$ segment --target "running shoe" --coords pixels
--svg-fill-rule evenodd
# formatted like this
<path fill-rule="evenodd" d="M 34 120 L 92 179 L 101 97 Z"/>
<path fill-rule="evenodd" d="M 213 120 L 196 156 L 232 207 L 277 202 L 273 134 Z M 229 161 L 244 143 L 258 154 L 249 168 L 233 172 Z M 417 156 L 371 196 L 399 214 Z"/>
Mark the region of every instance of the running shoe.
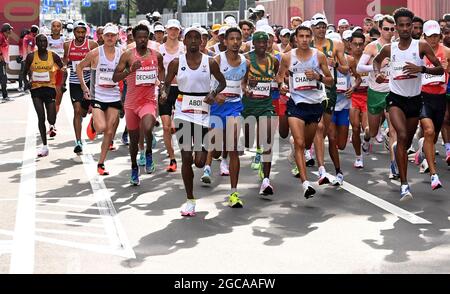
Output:
<path fill-rule="evenodd" d="M 390 170 L 389 179 L 393 179 L 396 180 L 400 178 L 400 177 L 396 163 L 397 162 L 391 161 L 390 168 Z"/>
<path fill-rule="evenodd" d="M 361 158 L 356 158 L 355 162 L 354 163 L 354 167 L 357 168 L 362 168 L 364 167 L 363 162 L 362 156 Z"/>
<path fill-rule="evenodd" d="M 196 215 L 195 208 L 195 204 L 196 206 L 195 200 L 188 199 L 184 208 L 181 212 L 181 215 L 187 217 L 192 217 Z"/>
<path fill-rule="evenodd" d="M 151 173 L 155 172 L 156 166 L 155 168 L 155 163 L 152 158 L 152 154 L 151 153 L 147 154 L 146 154 L 145 160 L 146 159 L 145 169 L 147 174 L 151 174 Z"/>
<path fill-rule="evenodd" d="M 115 146 L 113 141 L 112 140 L 109 146 L 109 150 L 112 151 L 113 151 L 117 150 L 116 146 Z"/>
<path fill-rule="evenodd" d="M 48 132 L 49 137 L 52 138 L 56 136 L 56 128 L 54 126 L 50 126 L 50 130 Z"/>
<path fill-rule="evenodd" d="M 270 184 L 270 180 L 267 178 L 265 178 L 262 183 L 259 194 L 262 195 L 273 195 L 273 188 Z"/>
<path fill-rule="evenodd" d="M 329 184 L 330 182 L 330 181 L 327 176 L 326 170 L 324 169 L 319 169 L 319 177 L 318 184 L 320 185 Z"/>
<path fill-rule="evenodd" d="M 261 164 L 258 170 L 258 175 L 261 181 L 262 180 L 264 179 L 263 165 Z"/>
<path fill-rule="evenodd" d="M 220 164 L 220 175 L 223 176 L 229 176 L 229 168 L 227 160 L 223 159 Z"/>
<path fill-rule="evenodd" d="M 429 167 L 428 163 L 426 159 L 423 159 L 420 165 L 419 169 L 419 173 L 423 174 L 424 173 L 428 173 L 429 171 Z"/>
<path fill-rule="evenodd" d="M 314 188 L 311 185 L 309 181 L 305 181 L 302 183 L 303 189 L 303 196 L 307 199 L 312 198 L 313 196 L 316 192 Z"/>
<path fill-rule="evenodd" d="M 90 121 L 87 127 L 86 132 L 87 135 L 90 140 L 94 140 L 96 136 L 96 132 L 93 125 L 93 116 L 91 116 Z"/>
<path fill-rule="evenodd" d="M 370 153 L 372 150 L 372 144 L 368 141 L 363 140 L 362 147 L 363 152 L 368 153 Z"/>
<path fill-rule="evenodd" d="M 261 164 L 261 156 L 262 154 L 258 152 L 257 152 L 251 164 L 251 169 L 256 170 L 258 170 Z"/>
<path fill-rule="evenodd" d="M 83 149 L 83 147 L 81 141 L 78 141 L 76 144 L 76 145 L 73 152 L 77 154 L 78 155 L 80 155 L 82 153 Z"/>
<path fill-rule="evenodd" d="M 292 169 L 291 172 L 294 177 L 299 178 L 300 176 L 300 172 L 296 164 Z"/>
<path fill-rule="evenodd" d="M 105 168 L 104 164 L 98 164 L 97 169 L 98 174 L 102 176 L 110 175 L 109 174 L 109 172 L 105 170 Z"/>
<path fill-rule="evenodd" d="M 171 159 L 173 160 L 170 160 L 170 164 L 169 165 L 166 169 L 167 172 L 175 172 L 177 168 L 177 164 L 175 159 Z"/>
<path fill-rule="evenodd" d="M 122 135 L 121 141 L 123 142 L 121 143 L 128 146 L 129 144 L 128 133 L 126 132 L 125 131 Z"/>
<path fill-rule="evenodd" d="M 132 168 L 130 180 L 130 184 L 134 186 L 138 186 L 140 185 L 139 174 L 139 167 L 134 167 L 136 168 Z"/>
<path fill-rule="evenodd" d="M 407 185 L 401 185 L 401 196 L 400 201 L 405 201 L 413 199 L 413 197 L 410 191 L 410 189 L 409 185 L 405 184 Z"/>
<path fill-rule="evenodd" d="M 436 190 L 442 187 L 442 185 L 437 174 L 435 174 L 431 176 L 431 186 L 432 190 Z"/>
<path fill-rule="evenodd" d="M 314 166 L 315 162 L 315 161 L 312 157 L 310 150 L 305 150 L 305 157 L 306 165 L 307 167 L 311 167 Z"/>
<path fill-rule="evenodd" d="M 140 156 L 137 163 L 138 163 L 139 166 L 145 166 L 146 162 L 145 151 L 141 151 L 140 154 Z"/>
<path fill-rule="evenodd" d="M 229 196 L 228 203 L 229 207 L 234 208 L 241 208 L 243 207 L 243 203 L 241 199 L 239 198 L 239 194 L 238 192 L 234 192 Z"/>
<path fill-rule="evenodd" d="M 49 152 L 48 148 L 42 148 L 38 151 L 37 156 L 40 157 L 44 157 L 48 156 Z"/>
<path fill-rule="evenodd" d="M 414 148 L 412 146 L 407 150 L 407 154 L 410 155 L 416 153 L 416 149 L 415 151 Z M 417 149 L 419 150 L 422 148 Z"/>
<path fill-rule="evenodd" d="M 420 149 L 418 149 L 417 152 L 414 153 L 414 162 L 417 166 L 418 165 L 424 160 L 424 156 L 423 151 L 422 153 Z"/>
<path fill-rule="evenodd" d="M 383 133 L 381 129 L 379 129 L 378 133 L 375 138 L 378 143 L 381 143 L 385 140 L 384 139 Z"/>
<path fill-rule="evenodd" d="M 201 178 L 201 182 L 206 185 L 210 185 L 211 183 L 211 169 L 206 167 L 205 166 L 203 176 Z"/>
<path fill-rule="evenodd" d="M 336 176 L 334 180 L 333 180 L 331 184 L 334 186 L 341 186 L 343 185 L 343 181 L 344 177 L 342 173 L 339 172 Z"/>

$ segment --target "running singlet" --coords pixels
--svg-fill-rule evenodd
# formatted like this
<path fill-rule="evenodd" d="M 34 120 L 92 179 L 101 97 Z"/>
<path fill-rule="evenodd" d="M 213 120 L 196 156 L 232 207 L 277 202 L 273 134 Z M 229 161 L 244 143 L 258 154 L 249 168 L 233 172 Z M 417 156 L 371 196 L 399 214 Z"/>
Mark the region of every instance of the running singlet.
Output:
<path fill-rule="evenodd" d="M 266 53 L 266 57 L 268 66 L 261 64 L 257 64 L 256 53 L 253 51 L 249 53 L 250 61 L 250 68 L 248 76 L 249 84 L 249 90 L 254 93 L 252 99 L 264 100 L 271 97 L 271 84 L 276 74 L 274 70 L 275 62 L 275 58 L 271 55 Z M 250 81 L 256 82 L 256 85 L 252 86 L 250 85 Z"/>
<path fill-rule="evenodd" d="M 56 76 L 56 69 L 57 65 L 54 62 L 52 51 L 47 51 L 47 60 L 41 60 L 39 56 L 38 51 L 35 50 L 32 63 L 30 68 L 32 72 L 32 79 L 31 77 L 32 87 L 30 88 L 34 89 L 38 88 L 45 87 L 55 88 L 56 79 L 55 74 Z"/>
<path fill-rule="evenodd" d="M 75 40 L 70 41 L 68 57 L 70 70 L 69 83 L 74 84 L 80 84 L 76 72 L 76 67 L 84 58 L 90 50 L 89 44 L 89 40 L 85 39 L 84 43 L 80 46 L 75 46 Z M 86 83 L 90 81 L 90 68 L 83 68 L 83 78 Z"/>
<path fill-rule="evenodd" d="M 278 100 L 280 97 L 280 93 L 278 88 L 278 84 L 275 79 L 271 83 L 271 95 L 273 100 Z M 280 52 L 276 50 L 274 50 L 273 55 L 279 62 L 280 64 L 281 60 L 281 56 L 282 57 Z"/>
<path fill-rule="evenodd" d="M 445 94 L 447 90 L 447 85 L 449 77 L 448 71 L 443 74 L 439 75 L 422 74 L 422 91 L 431 94 Z M 435 53 L 436 56 L 441 63 L 446 59 L 444 46 L 440 43 L 438 49 Z M 425 55 L 424 62 L 426 67 L 431 68 L 435 66 L 430 62 Z"/>
<path fill-rule="evenodd" d="M 239 54 L 241 61 L 240 65 L 237 67 L 232 67 L 228 62 L 225 52 L 220 52 L 220 69 L 224 76 L 226 80 L 226 88 L 221 92 L 226 98 L 226 102 L 236 102 L 240 101 L 242 97 L 242 93 L 241 82 L 245 76 L 247 69 L 247 65 L 245 57 L 241 54 Z"/>
<path fill-rule="evenodd" d="M 321 103 L 324 97 L 324 93 L 322 89 L 323 84 L 315 80 L 310 80 L 306 77 L 305 72 L 307 70 L 313 70 L 319 73 L 322 73 L 317 55 L 318 50 L 314 48 L 311 48 L 312 52 L 312 56 L 306 61 L 300 61 L 296 55 L 297 49 L 293 49 L 288 53 L 291 57 L 289 68 L 289 86 L 291 98 L 295 104 L 302 103 L 314 104 Z"/>
<path fill-rule="evenodd" d="M 376 77 L 374 71 L 369 72 L 369 76 L 368 81 L 369 88 L 377 92 L 383 93 L 387 93 L 390 91 L 389 87 L 390 67 L 390 61 L 387 65 L 381 68 L 381 73 L 383 73 L 384 74 L 386 78 L 384 82 L 382 83 L 377 83 L 376 81 Z M 381 52 L 382 46 L 377 39 L 375 45 L 379 54 L 380 50 Z"/>
<path fill-rule="evenodd" d="M 160 45 L 159 47 L 159 51 L 160 53 L 163 57 L 163 63 L 165 70 L 166 76 L 168 72 L 168 66 L 171 61 L 179 56 L 184 53 L 184 47 L 183 43 L 179 42 L 178 51 L 174 54 L 169 54 L 166 48 L 165 43 Z M 177 85 L 177 81 L 176 77 L 175 77 L 171 84 L 172 85 L 176 86 Z"/>
<path fill-rule="evenodd" d="M 132 49 L 133 59 L 131 64 L 139 60 L 141 63 L 141 67 L 135 71 L 130 73 L 126 78 L 127 86 L 127 92 L 124 107 L 127 108 L 135 109 L 147 103 L 155 100 L 155 84 L 158 77 L 158 61 L 156 51 L 147 48 L 147 53 L 143 56 L 139 56 L 135 47 Z"/>
<path fill-rule="evenodd" d="M 210 105 L 203 102 L 204 98 L 210 93 L 211 78 L 209 63 L 209 56 L 202 54 L 202 59 L 198 68 L 194 70 L 189 67 L 186 58 L 186 54 L 182 54 L 179 56 L 178 77 L 178 88 L 180 93 L 175 104 L 175 113 L 174 118 L 177 118 L 207 127 L 209 126 L 210 110 Z"/>
<path fill-rule="evenodd" d="M 405 50 L 400 50 L 398 46 L 400 42 L 395 42 L 391 43 L 391 73 L 389 83 L 390 91 L 398 95 L 405 97 L 414 97 L 420 95 L 422 86 L 420 73 L 411 75 L 408 75 L 403 72 L 403 68 L 406 64 L 407 61 L 421 67 L 423 63 L 419 53 L 419 40 L 412 39 L 409 48 Z"/>
<path fill-rule="evenodd" d="M 61 59 L 64 57 L 64 43 L 65 41 L 63 36 L 60 36 L 60 38 L 55 40 L 55 38 L 54 40 L 51 35 L 47 36 L 48 44 L 48 45 L 47 49 L 52 51 L 56 53 Z"/>
<path fill-rule="evenodd" d="M 310 46 L 313 48 L 315 48 L 322 51 L 325 55 L 326 57 L 331 59 L 336 60 L 336 49 L 332 40 L 330 39 L 325 39 L 326 43 L 325 47 L 319 48 L 314 44 L 314 40 L 312 41 Z M 331 66 L 328 66 L 331 73 L 336 83 L 336 75 L 337 69 Z M 328 89 L 329 89 L 329 87 L 325 87 Z"/>
<path fill-rule="evenodd" d="M 338 71 L 337 72 L 337 82 L 338 80 L 337 89 L 337 98 L 335 107 L 335 111 L 340 111 L 344 109 L 350 109 L 351 103 L 351 99 L 347 98 L 348 97 L 344 94 L 350 87 L 351 80 L 350 75 L 349 73 L 345 75 Z"/>
<path fill-rule="evenodd" d="M 122 50 L 118 47 L 114 47 L 115 51 L 114 59 L 111 61 L 106 57 L 104 49 L 104 44 L 98 48 L 99 54 L 98 61 L 96 69 L 95 80 L 95 100 L 107 103 L 120 101 L 120 92 L 118 84 L 112 81 L 112 77 L 115 69 L 118 65 Z"/>

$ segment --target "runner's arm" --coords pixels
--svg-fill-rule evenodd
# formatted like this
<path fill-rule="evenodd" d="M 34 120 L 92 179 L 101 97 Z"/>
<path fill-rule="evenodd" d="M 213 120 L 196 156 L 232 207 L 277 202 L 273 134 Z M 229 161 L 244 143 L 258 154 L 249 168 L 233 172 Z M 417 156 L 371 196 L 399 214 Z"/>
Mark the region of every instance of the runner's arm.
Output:
<path fill-rule="evenodd" d="M 169 63 L 167 71 L 167 74 L 165 78 L 164 83 L 160 90 L 161 94 L 159 98 L 159 103 L 162 104 L 166 103 L 169 93 L 170 89 L 170 85 L 173 79 L 174 79 L 178 72 L 179 60 L 179 58 L 175 58 Z"/>
<path fill-rule="evenodd" d="M 90 51 L 81 62 L 77 65 L 76 69 L 76 73 L 79 81 L 80 81 L 80 85 L 84 93 L 89 93 L 90 91 L 86 84 L 84 80 L 83 73 L 83 69 L 86 67 L 91 67 L 92 62 L 95 50 L 94 51 Z"/>
<path fill-rule="evenodd" d="M 28 79 L 28 78 L 30 74 L 30 67 L 32 63 L 34 55 L 33 51 L 32 53 L 28 54 L 26 58 L 23 73 L 23 79 L 25 87 L 25 89 L 27 89 L 31 88 L 30 82 Z"/>
<path fill-rule="evenodd" d="M 336 55 L 338 63 L 337 71 L 338 70 L 343 74 L 347 74 L 349 70 L 349 67 L 347 61 L 345 57 L 344 50 L 344 43 L 342 42 L 335 42 L 336 49 Z"/>
<path fill-rule="evenodd" d="M 163 63 L 163 59 L 162 55 L 159 52 L 155 52 L 157 53 L 158 65 L 158 79 L 161 83 L 160 82 L 161 88 L 164 84 L 165 70 Z"/>
<path fill-rule="evenodd" d="M 376 76 L 380 75 L 381 68 L 382 66 L 381 65 L 383 61 L 385 58 L 389 58 L 391 53 L 391 48 L 390 44 L 384 45 L 380 52 L 376 56 L 373 61 L 373 66 L 374 72 Z"/>
<path fill-rule="evenodd" d="M 427 57 L 430 62 L 434 65 L 434 67 L 430 68 L 423 66 L 417 68 L 420 68 L 422 73 L 424 73 L 434 75 L 441 75 L 445 72 L 443 67 L 440 61 L 439 61 L 430 45 L 425 41 L 421 41 L 419 44 L 420 48 L 420 51 L 424 53 L 422 54 Z M 411 63 L 410 66 L 412 69 L 416 69 Z M 409 64 L 408 61 L 407 64 Z"/>
<path fill-rule="evenodd" d="M 53 58 L 55 62 L 58 66 L 60 69 L 61 70 L 65 70 L 64 64 L 63 63 L 60 57 L 54 52 L 52 52 Z"/>
<path fill-rule="evenodd" d="M 225 89 L 226 85 L 226 81 L 224 76 L 221 72 L 219 66 L 215 60 L 211 59 L 210 58 L 209 63 L 211 73 L 218 82 L 219 84 L 216 89 L 215 89 L 209 94 L 213 94 L 213 98 L 215 98 L 217 94 L 221 92 Z"/>
<path fill-rule="evenodd" d="M 324 75 L 325 76 L 323 76 L 318 73 L 316 73 L 316 79 L 320 81 L 326 85 L 326 86 L 331 87 L 334 83 L 334 79 L 331 74 L 328 67 L 328 64 L 326 56 L 321 52 L 318 52 L 318 59 L 320 66 L 321 69 Z"/>
<path fill-rule="evenodd" d="M 119 62 L 115 70 L 112 78 L 113 82 L 118 82 L 125 79 L 128 75 L 130 72 L 128 68 L 128 63 L 129 53 L 132 52 L 128 50 L 123 54 L 122 54 L 119 60 Z"/>

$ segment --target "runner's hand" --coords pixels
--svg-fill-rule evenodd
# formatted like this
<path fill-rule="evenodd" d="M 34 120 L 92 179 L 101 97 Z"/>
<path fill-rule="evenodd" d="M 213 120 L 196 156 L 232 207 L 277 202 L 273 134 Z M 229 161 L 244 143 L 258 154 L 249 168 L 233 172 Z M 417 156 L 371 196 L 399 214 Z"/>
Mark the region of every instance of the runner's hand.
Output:
<path fill-rule="evenodd" d="M 279 90 L 280 90 L 280 94 L 282 95 L 286 95 L 286 94 L 289 90 L 289 88 L 287 84 L 283 83 Z"/>
<path fill-rule="evenodd" d="M 206 98 L 202 101 L 210 105 L 212 105 L 214 103 L 215 99 L 215 98 L 211 92 L 205 97 Z"/>
<path fill-rule="evenodd" d="M 319 76 L 318 78 L 318 74 L 312 70 L 306 70 L 305 73 L 306 77 L 310 80 L 312 81 L 313 80 L 318 79 L 321 77 Z"/>
<path fill-rule="evenodd" d="M 422 69 L 421 67 L 416 65 L 409 62 L 406 62 L 406 64 L 403 68 L 403 71 L 404 73 L 409 75 L 414 74 L 421 73 Z"/>
<path fill-rule="evenodd" d="M 165 87 L 163 86 L 160 91 L 162 92 L 160 92 L 159 103 L 161 104 L 165 104 L 167 101 L 167 94 L 165 90 Z"/>
<path fill-rule="evenodd" d="M 141 61 L 138 60 L 134 62 L 131 67 L 131 72 L 134 72 L 141 67 L 142 63 L 141 65 Z"/>
<path fill-rule="evenodd" d="M 384 82 L 386 78 L 384 74 L 382 73 L 380 73 L 376 75 L 376 82 L 378 83 L 382 83 Z"/>
<path fill-rule="evenodd" d="M 248 98 L 252 98 L 253 96 L 253 92 L 249 90 L 249 89 L 248 85 L 244 90 L 243 92 L 244 96 Z"/>
<path fill-rule="evenodd" d="M 84 99 L 89 100 L 91 100 L 90 94 L 90 90 L 86 87 L 84 86 L 82 86 L 83 94 Z"/>
<path fill-rule="evenodd" d="M 349 88 L 345 93 L 345 96 L 349 99 L 351 99 L 351 95 L 352 95 L 354 91 L 353 87 Z"/>

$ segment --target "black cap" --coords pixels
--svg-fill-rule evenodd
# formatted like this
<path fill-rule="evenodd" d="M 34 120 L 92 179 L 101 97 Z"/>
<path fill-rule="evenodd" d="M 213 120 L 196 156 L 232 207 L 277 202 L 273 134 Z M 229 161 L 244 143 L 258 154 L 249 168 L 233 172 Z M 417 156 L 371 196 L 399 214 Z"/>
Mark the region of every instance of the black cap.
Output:
<path fill-rule="evenodd" d="M 450 21 L 450 13 L 446 14 L 443 16 L 443 18 L 445 21 Z"/>
<path fill-rule="evenodd" d="M 9 23 L 5 23 L 2 25 L 1 32 L 5 32 L 9 30 L 12 30 L 13 28 Z"/>

